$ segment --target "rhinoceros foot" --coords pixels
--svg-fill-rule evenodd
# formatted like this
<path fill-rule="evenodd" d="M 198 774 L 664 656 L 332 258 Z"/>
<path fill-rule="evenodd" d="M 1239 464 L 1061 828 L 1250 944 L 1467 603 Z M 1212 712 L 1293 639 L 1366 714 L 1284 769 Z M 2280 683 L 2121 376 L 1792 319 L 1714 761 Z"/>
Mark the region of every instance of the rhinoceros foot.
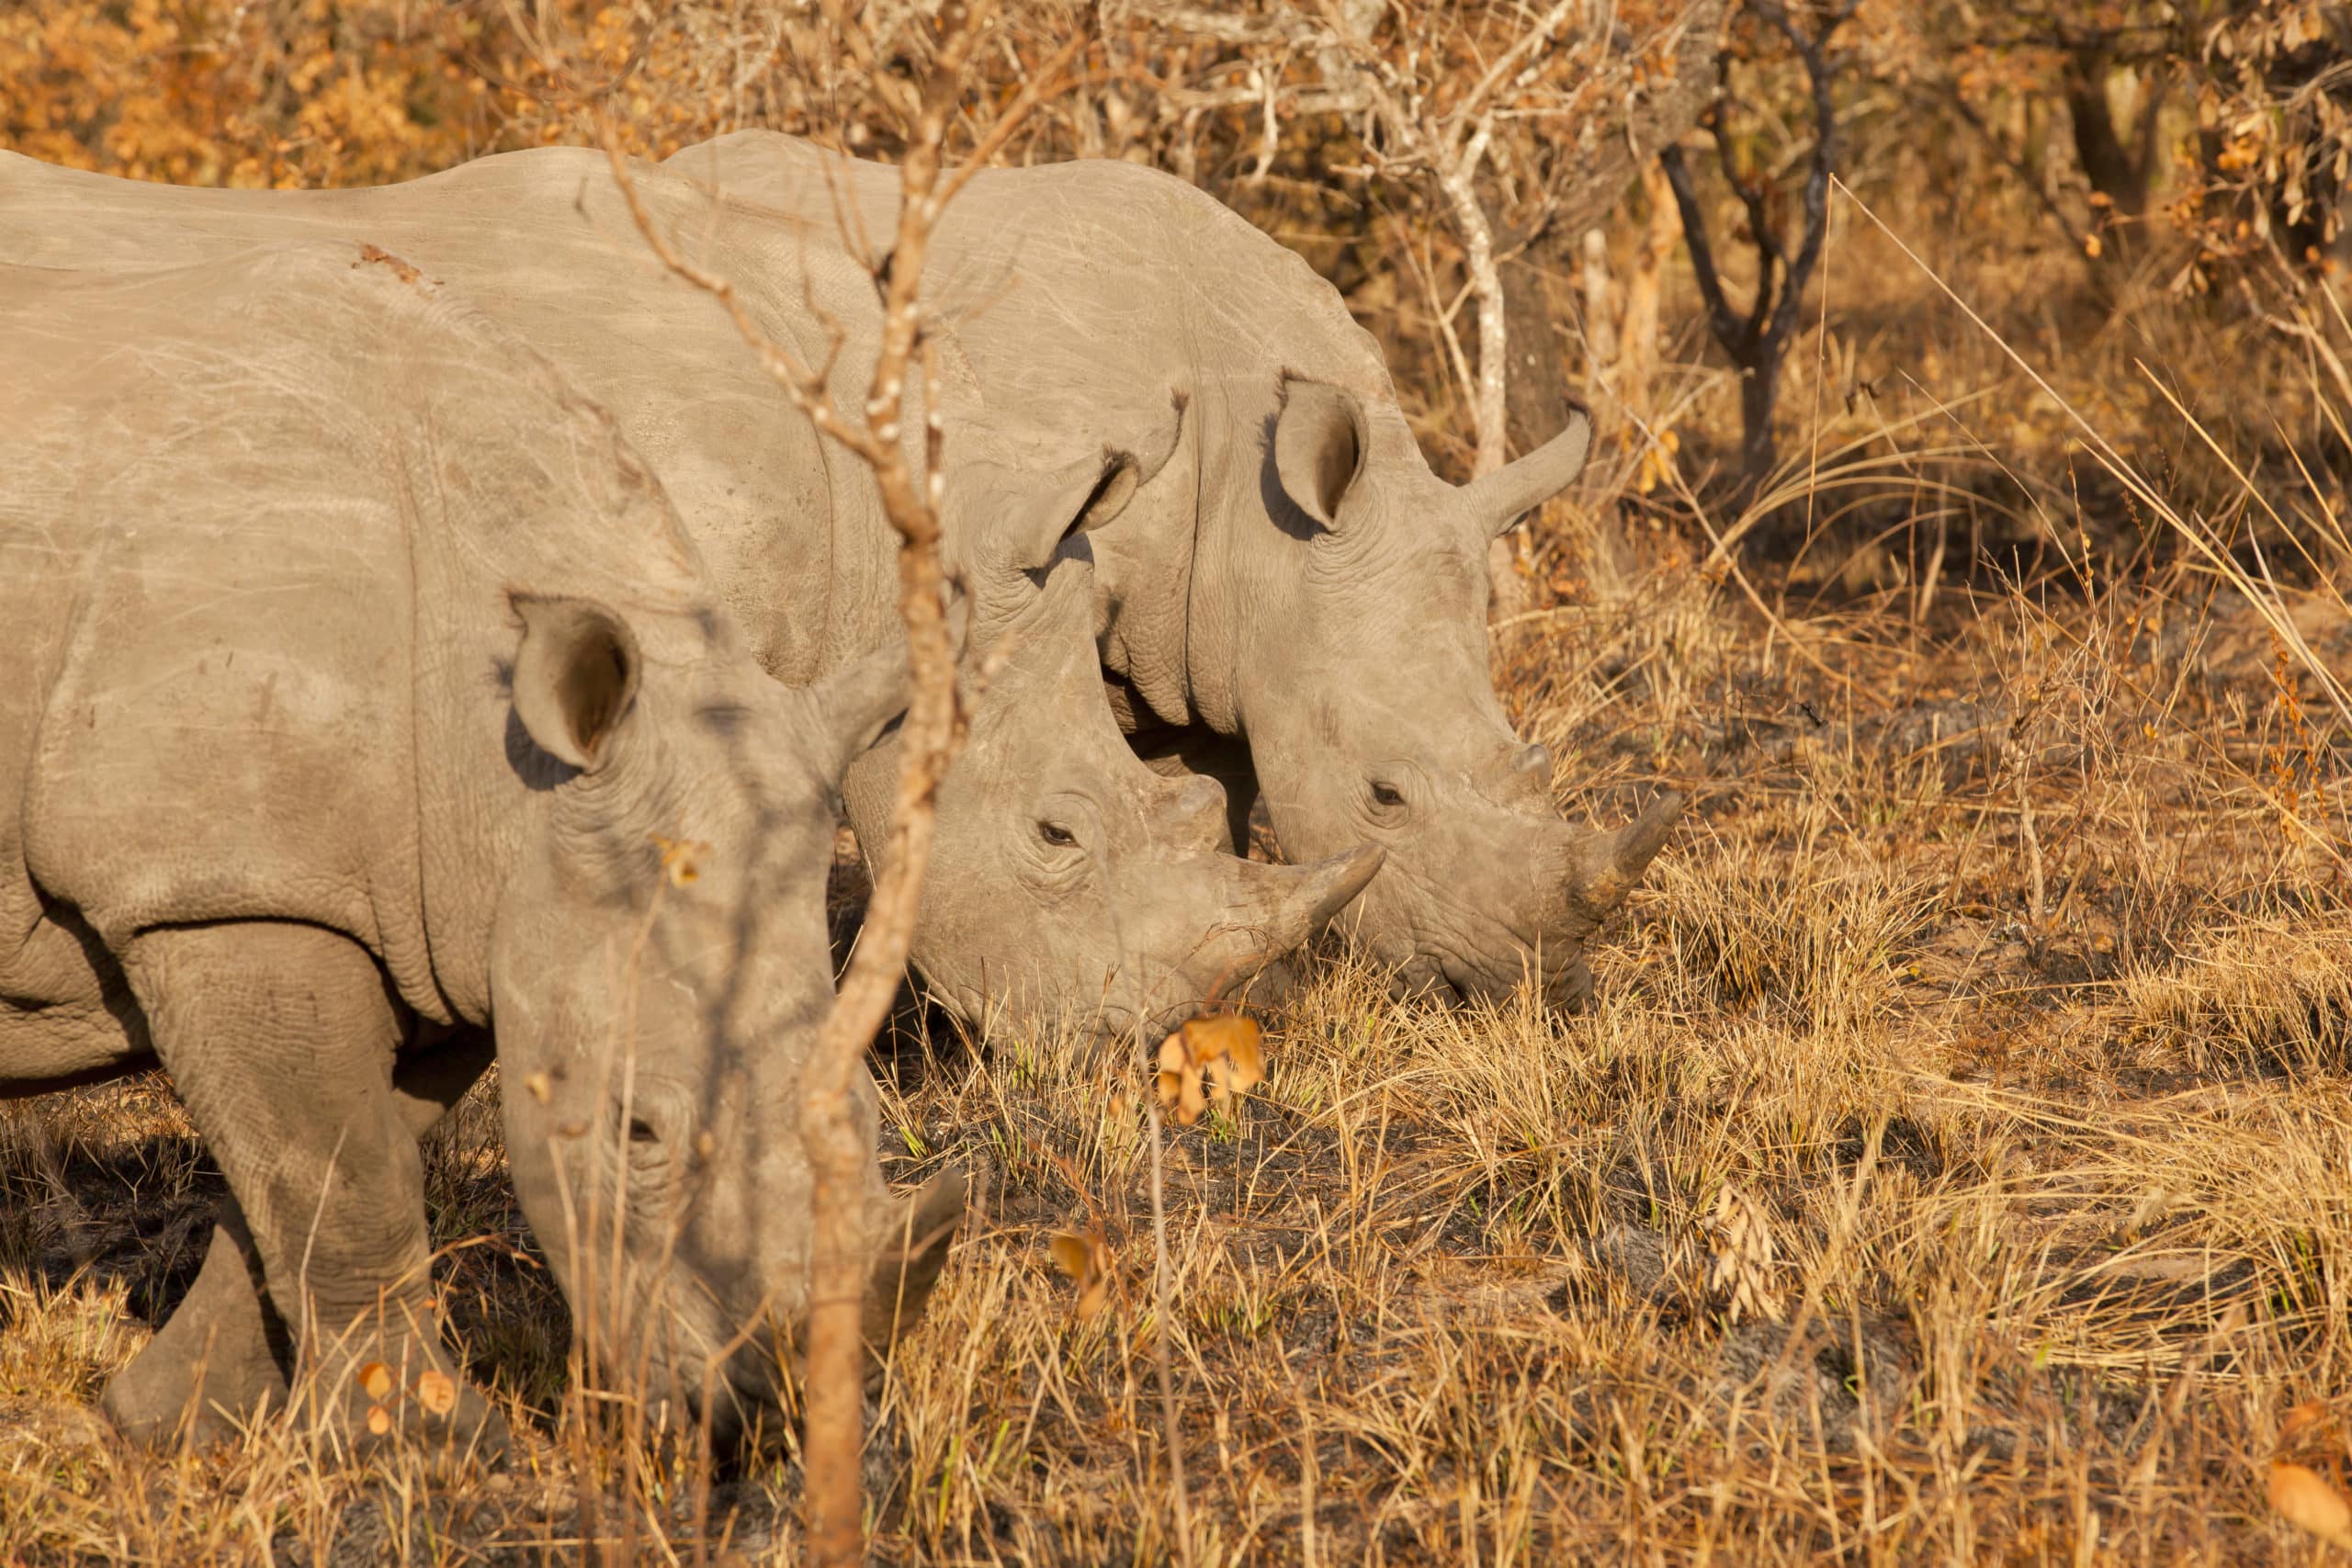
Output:
<path fill-rule="evenodd" d="M 225 1203 L 196 1281 L 148 1345 L 107 1383 L 100 1404 L 123 1436 L 147 1445 L 202 1447 L 236 1437 L 269 1414 L 286 1410 L 291 1400 L 287 1370 L 294 1356 L 286 1325 L 270 1303 L 260 1261 L 236 1203 Z M 334 1349 L 333 1367 L 303 1381 L 315 1396 L 311 1413 L 338 1442 L 358 1452 L 406 1441 L 493 1463 L 507 1450 L 508 1432 L 503 1416 L 464 1381 L 432 1343 L 438 1330 L 426 1325 L 419 1334 L 355 1333 Z"/>
<path fill-rule="evenodd" d="M 232 1213 L 218 1224 L 198 1277 L 187 1297 L 150 1341 L 107 1385 L 100 1404 L 119 1431 L 135 1441 L 161 1447 L 176 1439 L 197 1448 L 228 1438 L 268 1409 L 283 1410 L 288 1401 L 283 1326 L 266 1308 L 256 1287 L 260 1268 L 241 1219 Z"/>
<path fill-rule="evenodd" d="M 288 1407 L 290 1344 L 283 1323 L 268 1303 L 252 1247 L 233 1212 L 218 1225 L 196 1284 L 153 1338 L 106 1387 L 101 1407 L 124 1437 L 152 1446 L 203 1447 L 238 1437 L 258 1420 Z M 503 1460 L 510 1443 L 506 1422 L 429 1341 L 424 1334 L 354 1333 L 336 1349 L 332 1365 L 302 1380 L 312 1399 L 299 1424 L 322 1428 L 330 1441 L 357 1455 L 402 1443 L 486 1464 Z"/>
<path fill-rule="evenodd" d="M 464 1379 L 440 1348 L 437 1325 L 421 1325 L 413 1331 L 368 1324 L 343 1338 L 307 1384 L 311 1407 L 303 1413 L 331 1443 L 359 1458 L 395 1448 L 421 1449 L 439 1465 L 498 1463 L 508 1452 L 511 1437 L 503 1416 Z"/>

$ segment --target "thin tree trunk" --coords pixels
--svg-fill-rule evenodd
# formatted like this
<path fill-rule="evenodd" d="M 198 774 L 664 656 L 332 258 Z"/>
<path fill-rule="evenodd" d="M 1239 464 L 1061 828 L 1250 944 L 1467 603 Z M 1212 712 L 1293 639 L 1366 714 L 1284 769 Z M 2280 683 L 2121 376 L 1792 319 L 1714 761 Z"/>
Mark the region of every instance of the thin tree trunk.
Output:
<path fill-rule="evenodd" d="M 1616 372 L 1621 355 L 1618 329 L 1618 290 L 1610 276 L 1606 232 L 1595 226 L 1584 234 L 1578 279 L 1583 321 L 1586 371 L 1583 394 L 1598 430 L 1605 432 L 1621 429 L 1626 413 Z M 1611 505 L 1577 508 L 1567 531 L 1591 599 L 1603 604 L 1620 603 L 1631 589 L 1636 570 L 1634 554 Z M 1531 450 L 1566 426 L 1566 393 L 1554 391 L 1559 413 L 1547 426 L 1520 435 L 1521 451 Z"/>
<path fill-rule="evenodd" d="M 1507 306 L 1496 254 L 1493 231 L 1476 189 L 1475 174 L 1489 141 L 1489 129 L 1482 125 L 1464 148 L 1441 172 L 1440 185 L 1451 206 L 1464 245 L 1464 265 L 1477 318 L 1478 347 L 1475 367 L 1473 412 L 1476 445 L 1472 475 L 1478 478 L 1502 468 L 1507 459 L 1509 333 Z"/>
<path fill-rule="evenodd" d="M 1762 485 L 1777 461 L 1777 447 L 1772 427 L 1780 383 L 1778 356 L 1768 366 L 1758 368 L 1744 368 L 1741 373 L 1742 445 L 1742 482 L 1750 491 Z"/>
<path fill-rule="evenodd" d="M 1501 266 L 1509 354 L 1506 380 L 1507 428 L 1511 451 L 1522 454 L 1535 449 L 1566 428 L 1570 404 L 1562 363 L 1557 317 L 1536 257 L 1531 253 Z"/>
<path fill-rule="evenodd" d="M 1580 281 L 1582 289 L 1589 362 L 1597 383 L 1618 364 L 1620 353 L 1615 290 L 1611 282 L 1606 233 L 1598 227 L 1587 231 L 1583 238 Z M 1604 397 L 1608 389 L 1600 389 Z"/>
<path fill-rule="evenodd" d="M 1453 210 L 1464 247 L 1464 265 L 1477 318 L 1478 350 L 1474 369 L 1474 479 L 1496 471 L 1507 462 L 1509 336 L 1508 310 L 1497 259 L 1493 230 L 1476 188 L 1475 176 L 1489 141 L 1492 126 L 1482 122 L 1463 148 L 1440 165 L 1438 182 Z M 1530 597 L 1514 532 L 1497 536 L 1488 544 L 1489 615 L 1496 619 L 1524 611 Z"/>
<path fill-rule="evenodd" d="M 1680 237 L 1655 157 L 1657 149 L 1680 140 L 1697 122 L 1714 94 L 1715 61 L 1728 0 L 1692 0 L 1684 16 L 1671 77 L 1630 115 L 1621 132 L 1603 138 L 1579 179 L 1566 190 L 1530 254 L 1503 271 L 1510 344 L 1510 434 L 1516 451 L 1531 451 L 1566 427 L 1568 390 L 1553 349 L 1555 324 L 1541 280 L 1545 264 L 1566 272 L 1580 271 L 1585 236 L 1604 227 L 1636 177 L 1653 186 L 1651 238 L 1641 255 L 1649 257 L 1661 224 L 1667 233 L 1661 254 L 1637 265 L 1623 291 L 1613 343 L 1595 342 L 1595 318 L 1588 304 L 1586 398 L 1592 402 L 1598 434 L 1606 436 L 1629 411 L 1649 416 L 1649 385 L 1657 362 L 1657 288 L 1660 271 Z M 1588 518 L 1583 563 L 1596 593 L 1605 600 L 1623 592 L 1636 571 L 1635 553 L 1612 513 L 1598 512 Z"/>
<path fill-rule="evenodd" d="M 1670 188 L 1663 170 L 1654 164 L 1643 175 L 1642 185 L 1648 209 L 1646 224 L 1623 285 L 1614 380 L 1617 396 L 1626 412 L 1653 425 L 1658 414 L 1654 384 L 1659 359 L 1660 308 L 1663 278 L 1680 237 Z"/>
<path fill-rule="evenodd" d="M 2121 216 L 2137 218 L 2145 212 L 2149 191 L 2150 161 L 2127 149 L 2115 123 L 2106 87 L 2111 62 L 2102 51 L 2069 55 L 2065 73 L 2065 95 L 2077 157 L 2091 185 Z M 2143 121 L 2153 122 L 2152 106 L 2143 106 Z M 2151 144 L 2143 136 L 2143 152 Z"/>

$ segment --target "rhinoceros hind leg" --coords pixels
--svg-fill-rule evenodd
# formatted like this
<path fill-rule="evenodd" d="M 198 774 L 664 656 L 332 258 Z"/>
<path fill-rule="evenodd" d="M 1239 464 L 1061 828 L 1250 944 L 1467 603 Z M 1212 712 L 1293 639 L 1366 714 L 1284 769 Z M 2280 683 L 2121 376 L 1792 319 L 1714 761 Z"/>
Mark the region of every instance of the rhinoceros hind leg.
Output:
<path fill-rule="evenodd" d="M 296 1349 L 289 1389 L 295 1404 L 335 1445 L 356 1449 L 405 1438 L 458 1450 L 503 1446 L 503 1426 L 446 1355 L 432 1281 L 417 1138 L 392 1080 L 396 1052 L 412 1022 L 365 948 L 320 926 L 260 920 L 155 929 L 130 942 L 123 961 L 164 1066 L 245 1216 L 269 1301 L 288 1324 Z"/>
<path fill-rule="evenodd" d="M 283 1410 L 288 1397 L 285 1369 L 289 1348 L 285 1327 L 261 1294 L 261 1265 L 232 1199 L 227 1200 L 191 1290 L 145 1348 L 107 1384 L 101 1406 L 119 1430 L 136 1440 L 160 1446 L 177 1437 L 196 1447 L 225 1438 L 266 1410 Z"/>

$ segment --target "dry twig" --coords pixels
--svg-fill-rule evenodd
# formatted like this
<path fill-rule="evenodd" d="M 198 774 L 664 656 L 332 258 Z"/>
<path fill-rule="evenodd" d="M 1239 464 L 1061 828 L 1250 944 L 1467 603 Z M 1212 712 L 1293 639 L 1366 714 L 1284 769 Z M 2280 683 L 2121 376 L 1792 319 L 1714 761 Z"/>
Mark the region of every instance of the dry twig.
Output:
<path fill-rule="evenodd" d="M 880 349 L 859 422 L 839 409 L 826 383 L 827 367 L 810 367 L 761 328 L 730 281 L 688 260 L 655 223 L 636 188 L 609 122 L 602 136 L 616 176 L 639 230 L 669 270 L 713 295 L 774 379 L 820 432 L 851 450 L 871 472 L 886 519 L 900 538 L 899 605 L 908 641 L 912 694 L 904 725 L 889 841 L 859 940 L 806 1074 L 799 1125 L 812 1165 L 812 1282 L 807 1331 L 804 1458 L 811 1562 L 823 1565 L 858 1562 L 864 1555 L 860 1488 L 863 1348 L 860 1320 L 868 1268 L 859 1190 L 870 1152 L 854 1117 L 854 1082 L 903 975 L 933 827 L 937 789 L 967 731 L 947 620 L 941 536 L 943 423 L 935 354 L 923 327 L 919 294 L 930 238 L 947 200 L 1053 89 L 1072 51 L 1068 48 L 997 117 L 962 172 L 942 178 L 943 161 L 967 66 L 986 35 L 995 6 L 985 0 L 942 9 L 940 40 L 920 93 L 920 110 L 900 163 L 899 216 L 891 245 L 875 268 L 883 310 Z M 914 377 L 922 377 L 920 465 L 911 460 L 906 431 L 916 412 Z"/>

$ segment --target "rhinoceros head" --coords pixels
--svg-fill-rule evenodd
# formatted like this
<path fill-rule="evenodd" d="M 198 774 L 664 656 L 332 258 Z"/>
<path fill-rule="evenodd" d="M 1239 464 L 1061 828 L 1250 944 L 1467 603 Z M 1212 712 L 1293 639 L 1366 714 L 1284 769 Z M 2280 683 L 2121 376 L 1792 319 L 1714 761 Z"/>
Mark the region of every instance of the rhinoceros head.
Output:
<path fill-rule="evenodd" d="M 1609 833 L 1577 829 L 1558 819 L 1551 800 L 1552 761 L 1543 746 L 1519 742 L 1496 700 L 1488 670 L 1487 543 L 1573 479 L 1584 461 L 1591 426 L 1580 410 L 1561 437 L 1504 468 L 1459 488 L 1432 476 L 1394 408 L 1376 420 L 1354 393 L 1320 381 L 1286 378 L 1262 477 L 1272 513 L 1305 547 L 1305 567 L 1269 585 L 1252 617 L 1241 721 L 1278 838 L 1295 857 L 1366 840 L 1386 851 L 1385 869 L 1339 922 L 1373 957 L 1394 967 L 1400 987 L 1498 998 L 1530 978 L 1551 1001 L 1576 1001 L 1589 989 L 1585 939 L 1640 876 L 1679 814 L 1679 799 L 1666 796 L 1633 825 Z"/>
<path fill-rule="evenodd" d="M 932 993 L 973 1023 L 1039 1028 L 1070 1021 L 1108 1032 L 1168 1025 L 1213 993 L 1267 999 L 1288 983 L 1287 955 L 1306 942 L 1374 876 L 1381 852 L 1363 844 L 1341 844 L 1314 865 L 1266 865 L 1224 852 L 1224 791 L 1208 778 L 1166 779 L 1136 760 L 1105 704 L 1093 633 L 1093 585 L 1082 535 L 1112 516 L 1173 447 L 1181 410 L 1170 405 L 1164 421 L 1129 443 L 1057 463 L 1052 443 L 998 427 L 983 434 L 967 423 L 950 450 L 963 453 L 949 471 L 950 534 L 966 552 L 954 563 L 969 604 L 965 669 L 971 727 L 965 748 L 943 784 L 912 956 Z M 894 749 L 886 745 L 858 765 L 849 794 L 852 822 L 870 854 L 887 842 L 888 780 L 896 771 Z M 978 526 L 976 513 L 1021 525 Z"/>
<path fill-rule="evenodd" d="M 514 664 L 509 752 L 538 799 L 491 934 L 492 1006 L 499 1038 L 506 1142 L 519 1199 L 607 1376 L 729 1427 L 775 1394 L 775 1337 L 806 1310 L 811 1176 L 798 1131 L 800 1076 L 833 995 L 821 890 L 831 853 L 837 784 L 847 763 L 905 704 L 904 658 L 886 653 L 807 691 L 781 686 L 729 649 L 725 626 L 707 622 L 704 646 L 670 626 L 653 655 L 621 617 L 586 600 L 517 600 L 524 630 Z M 897 1235 L 878 1167 L 859 1199 L 877 1246 Z M 882 1289 L 907 1316 L 923 1292 L 899 1293 L 895 1271 Z M 871 1083 L 856 1080 L 869 1140 L 875 1114 Z M 939 1230 L 935 1202 L 922 1228 Z"/>

